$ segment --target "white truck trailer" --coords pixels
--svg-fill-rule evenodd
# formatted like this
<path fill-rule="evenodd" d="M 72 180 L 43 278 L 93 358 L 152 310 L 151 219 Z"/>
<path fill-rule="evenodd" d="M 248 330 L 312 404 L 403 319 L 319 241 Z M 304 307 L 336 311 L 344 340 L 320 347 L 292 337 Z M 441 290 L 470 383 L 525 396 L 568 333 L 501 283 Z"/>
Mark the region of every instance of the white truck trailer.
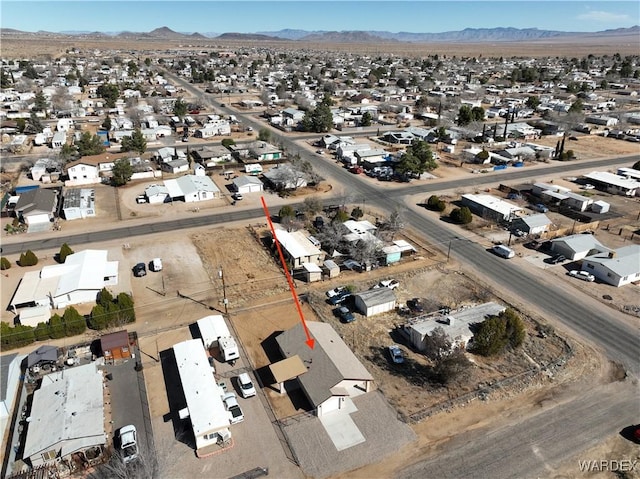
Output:
<path fill-rule="evenodd" d="M 197 322 L 205 349 L 218 348 L 221 356 L 224 362 L 233 361 L 239 359 L 239 350 L 235 339 L 231 336 L 230 332 L 222 315 L 210 315 L 198 320 Z"/>

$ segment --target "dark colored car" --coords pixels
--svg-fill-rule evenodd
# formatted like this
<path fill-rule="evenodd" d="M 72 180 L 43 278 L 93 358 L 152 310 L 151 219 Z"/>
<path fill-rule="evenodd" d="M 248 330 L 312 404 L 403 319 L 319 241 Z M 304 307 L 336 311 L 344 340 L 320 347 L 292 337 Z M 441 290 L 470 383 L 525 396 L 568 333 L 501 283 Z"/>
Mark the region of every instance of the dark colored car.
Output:
<path fill-rule="evenodd" d="M 550 264 L 557 264 L 562 262 L 566 260 L 566 258 L 565 256 L 561 254 L 557 254 L 550 258 L 549 261 Z"/>
<path fill-rule="evenodd" d="M 413 298 L 409 300 L 407 300 L 407 307 L 414 313 L 423 313 L 424 311 L 424 307 L 420 298 Z"/>
<path fill-rule="evenodd" d="M 340 319 L 343 323 L 349 323 L 354 321 L 355 317 L 348 307 L 342 306 L 338 308 L 337 307 L 336 314 Z"/>
<path fill-rule="evenodd" d="M 347 290 L 345 290 L 329 298 L 328 302 L 332 305 L 337 305 L 343 302 L 349 297 L 351 296 L 351 293 Z"/>
<path fill-rule="evenodd" d="M 143 263 L 138 263 L 132 269 L 134 276 L 139 277 L 147 276 L 146 275 L 146 265 Z"/>

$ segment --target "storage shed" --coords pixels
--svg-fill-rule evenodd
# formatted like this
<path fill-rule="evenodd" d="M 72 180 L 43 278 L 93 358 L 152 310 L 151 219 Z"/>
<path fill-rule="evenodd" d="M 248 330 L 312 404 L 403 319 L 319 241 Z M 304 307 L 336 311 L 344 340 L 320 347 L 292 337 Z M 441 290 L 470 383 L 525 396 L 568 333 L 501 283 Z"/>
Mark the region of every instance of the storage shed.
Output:
<path fill-rule="evenodd" d="M 604 201 L 600 200 L 596 201 L 594 201 L 591 205 L 591 211 L 598 214 L 603 214 L 609 212 L 610 206 L 610 204 Z"/>
<path fill-rule="evenodd" d="M 124 330 L 101 336 L 100 341 L 101 350 L 105 359 L 110 361 L 129 358 L 132 356 L 129 345 L 129 336 L 127 330 Z"/>
<path fill-rule="evenodd" d="M 322 280 L 322 270 L 317 264 L 313 263 L 302 263 L 302 270 L 305 281 L 310 282 L 314 282 Z"/>
<path fill-rule="evenodd" d="M 340 272 L 340 267 L 332 260 L 325 260 L 323 263 L 323 269 L 325 270 L 325 274 L 330 278 L 333 278 L 339 276 Z"/>
<path fill-rule="evenodd" d="M 385 288 L 378 288 L 365 291 L 355 295 L 355 308 L 367 317 L 394 310 L 397 303 L 395 295 L 391 289 Z"/>

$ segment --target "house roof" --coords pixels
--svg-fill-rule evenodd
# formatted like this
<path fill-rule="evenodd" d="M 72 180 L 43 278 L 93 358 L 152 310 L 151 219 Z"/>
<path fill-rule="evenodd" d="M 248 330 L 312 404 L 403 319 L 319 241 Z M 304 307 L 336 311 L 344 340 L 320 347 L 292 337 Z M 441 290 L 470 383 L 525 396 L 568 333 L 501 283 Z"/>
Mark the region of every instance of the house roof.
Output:
<path fill-rule="evenodd" d="M 615 186 L 624 189 L 631 190 L 635 189 L 640 188 L 640 182 L 632 178 L 629 178 L 607 172 L 599 172 L 595 171 L 588 174 L 584 175 L 585 178 L 598 182 Z"/>
<path fill-rule="evenodd" d="M 169 192 L 168 188 L 162 185 L 151 185 L 145 189 L 145 195 L 150 198 L 151 197 L 159 195 L 163 195 L 165 196 L 169 194 Z"/>
<path fill-rule="evenodd" d="M 115 348 L 119 348 L 124 346 L 128 346 L 129 342 L 129 336 L 127 330 L 119 331 L 101 336 L 100 341 L 101 348 L 103 352 L 111 350 Z"/>
<path fill-rule="evenodd" d="M 262 186 L 262 182 L 258 177 L 254 176 L 239 176 L 238 178 L 234 178 L 233 180 L 233 184 L 237 187 L 241 187 L 251 185 L 258 185 Z"/>
<path fill-rule="evenodd" d="M 282 383 L 286 381 L 297 377 L 307 372 L 307 368 L 306 367 L 298 355 L 293 356 L 269 365 L 269 367 L 276 383 Z"/>
<path fill-rule="evenodd" d="M 392 289 L 386 288 L 377 288 L 364 291 L 355 295 L 363 301 L 366 307 L 370 307 L 388 303 L 397 301 L 395 294 Z"/>
<path fill-rule="evenodd" d="M 566 237 L 556 238 L 551 240 L 552 243 L 563 243 L 568 247 L 575 252 L 580 252 L 593 250 L 602 251 L 609 251 L 609 248 L 606 247 L 596 239 L 594 235 L 586 234 L 574 234 Z"/>
<path fill-rule="evenodd" d="M 523 222 L 530 228 L 536 228 L 548 225 L 552 223 L 550 219 L 544 214 L 533 214 L 535 215 L 530 215 L 519 218 L 519 220 Z"/>
<path fill-rule="evenodd" d="M 51 373 L 43 377 L 41 388 L 34 392 L 23 457 L 30 457 L 53 449 L 60 450 L 63 457 L 88 447 L 107 443 L 104 427 L 103 375 L 96 362 Z"/>
<path fill-rule="evenodd" d="M 13 398 L 7 398 L 7 392 L 8 388 L 9 376 L 11 365 L 14 359 L 18 357 L 18 353 L 12 353 L 0 357 L 0 403 L 8 399 L 13 400 Z"/>
<path fill-rule="evenodd" d="M 583 260 L 593 263 L 598 263 L 620 277 L 624 277 L 636 274 L 640 271 L 640 245 L 635 244 L 622 247 L 615 250 L 610 253 L 606 252 L 601 252 L 587 257 Z"/>
<path fill-rule="evenodd" d="M 275 229 L 276 238 L 284 249 L 288 252 L 291 257 L 296 258 L 319 255 L 323 253 L 300 231 L 290 232 L 280 229 Z"/>
<path fill-rule="evenodd" d="M 31 367 L 41 362 L 56 362 L 58 358 L 58 348 L 54 346 L 42 345 L 34 351 L 28 355 L 27 364 L 28 367 Z"/>
<path fill-rule="evenodd" d="M 20 212 L 24 215 L 43 213 L 51 213 L 55 208 L 57 196 L 57 192 L 55 190 L 46 188 L 37 188 L 21 193 L 17 203 L 16 202 L 15 210 Z"/>
<path fill-rule="evenodd" d="M 214 184 L 210 177 L 206 176 L 186 175 L 178 178 L 167 180 L 164 182 L 169 194 L 173 198 L 193 194 L 199 191 L 203 191 L 216 193 L 220 192 L 219 188 Z"/>
<path fill-rule="evenodd" d="M 307 346 L 305 333 L 301 323 L 277 336 L 276 340 L 284 356 L 288 358 L 298 355 L 307 367 L 307 372 L 297 378 L 313 406 L 316 407 L 332 396 L 331 389 L 345 379 L 362 380 L 373 380 L 373 378 L 335 331 L 330 324 L 318 322 L 307 322 L 306 324 L 312 336 L 315 340 L 315 347 L 312 349 Z"/>
<path fill-rule="evenodd" d="M 223 390 L 216 384 L 201 339 L 193 339 L 174 344 L 173 349 L 185 399 L 194 433 L 197 437 L 209 432 L 213 432 L 227 428 L 230 424 L 231 414 L 226 409 L 222 400 Z"/>

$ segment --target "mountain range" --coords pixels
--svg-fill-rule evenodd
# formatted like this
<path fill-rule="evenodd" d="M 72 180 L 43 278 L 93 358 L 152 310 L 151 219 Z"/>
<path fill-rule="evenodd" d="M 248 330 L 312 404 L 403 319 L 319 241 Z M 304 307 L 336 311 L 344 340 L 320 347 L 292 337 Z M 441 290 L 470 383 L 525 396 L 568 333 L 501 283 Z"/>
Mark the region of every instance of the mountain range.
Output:
<path fill-rule="evenodd" d="M 323 43 L 364 43 L 387 42 L 433 43 L 444 42 L 462 43 L 495 42 L 514 42 L 540 40 L 555 38 L 586 38 L 624 36 L 631 35 L 637 38 L 640 33 L 640 25 L 631 27 L 593 32 L 568 32 L 549 30 L 542 30 L 535 28 L 520 29 L 508 27 L 484 28 L 467 28 L 463 30 L 437 33 L 425 33 L 374 31 L 312 31 L 289 29 L 251 33 L 186 33 L 177 32 L 165 26 L 146 32 L 91 32 L 77 31 L 53 32 L 28 32 L 7 28 L 0 29 L 0 36 L 41 36 L 52 37 L 56 36 L 90 38 L 108 38 L 166 40 L 204 40 L 209 39 L 263 41 L 289 41 Z"/>

